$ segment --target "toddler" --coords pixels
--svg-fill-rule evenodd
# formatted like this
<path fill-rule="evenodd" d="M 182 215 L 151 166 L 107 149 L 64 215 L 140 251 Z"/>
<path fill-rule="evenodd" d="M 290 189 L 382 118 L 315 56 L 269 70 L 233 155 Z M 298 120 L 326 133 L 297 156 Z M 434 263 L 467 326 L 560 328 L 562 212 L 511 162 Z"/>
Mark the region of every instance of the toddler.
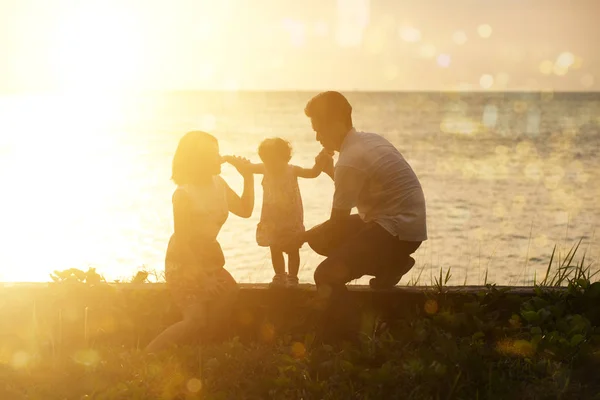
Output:
<path fill-rule="evenodd" d="M 320 167 L 316 165 L 309 169 L 296 166 L 289 163 L 292 155 L 292 148 L 289 142 L 279 137 L 263 140 L 258 149 L 261 164 L 252 164 L 251 169 L 254 174 L 263 174 L 263 201 L 260 221 L 257 227 L 256 239 L 259 246 L 269 247 L 275 275 L 272 280 L 271 286 L 282 286 L 295 287 L 298 283 L 298 274 L 300 261 L 299 247 L 295 246 L 290 247 L 283 244 L 286 238 L 305 231 L 303 216 L 303 205 L 298 183 L 298 178 L 317 178 L 322 171 Z M 286 275 L 284 252 L 288 257 L 288 271 Z"/>

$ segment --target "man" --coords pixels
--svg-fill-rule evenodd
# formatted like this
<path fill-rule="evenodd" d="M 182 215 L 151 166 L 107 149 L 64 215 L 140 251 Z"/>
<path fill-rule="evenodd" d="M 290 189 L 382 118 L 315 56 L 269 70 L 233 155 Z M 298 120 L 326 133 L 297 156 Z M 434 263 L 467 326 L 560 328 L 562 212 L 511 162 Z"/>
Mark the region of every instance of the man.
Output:
<path fill-rule="evenodd" d="M 325 172 L 333 179 L 335 186 L 331 216 L 328 221 L 311 229 L 295 239 L 302 243 L 307 242 L 315 252 L 328 257 L 315 269 L 314 278 L 318 289 L 344 290 L 346 283 L 366 275 L 375 276 L 369 281 L 372 288 L 390 288 L 397 284 L 402 276 L 410 270 L 415 262 L 411 255 L 427 237 L 425 199 L 419 180 L 399 151 L 387 140 L 378 134 L 355 131 L 352 120 L 352 107 L 344 96 L 337 92 L 329 91 L 321 93 L 310 100 L 306 106 L 305 113 L 310 119 L 316 138 L 325 149 L 316 159 Z M 340 154 L 335 168 L 331 156 L 335 150 Z M 358 209 L 358 214 L 350 215 L 353 207 Z"/>

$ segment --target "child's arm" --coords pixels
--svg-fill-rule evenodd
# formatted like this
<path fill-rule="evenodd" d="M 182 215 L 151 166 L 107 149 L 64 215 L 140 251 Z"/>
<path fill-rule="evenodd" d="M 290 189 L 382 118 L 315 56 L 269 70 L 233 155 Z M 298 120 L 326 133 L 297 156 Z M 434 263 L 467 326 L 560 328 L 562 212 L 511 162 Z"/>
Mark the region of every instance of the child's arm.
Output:
<path fill-rule="evenodd" d="M 294 166 L 294 169 L 297 176 L 303 178 L 311 179 L 316 178 L 321 174 L 322 170 L 316 163 L 312 168 L 304 168 L 296 166 Z"/>
<path fill-rule="evenodd" d="M 250 171 L 254 174 L 264 174 L 265 170 L 264 165 L 263 163 L 250 163 L 249 167 Z"/>
<path fill-rule="evenodd" d="M 260 163 L 257 164 L 253 163 L 249 163 L 248 166 L 248 170 L 254 174 L 264 174 L 265 169 L 264 168 L 264 164 Z M 235 165 L 236 161 L 235 156 L 223 156 L 222 158 L 223 162 L 227 162 L 233 165 Z"/>

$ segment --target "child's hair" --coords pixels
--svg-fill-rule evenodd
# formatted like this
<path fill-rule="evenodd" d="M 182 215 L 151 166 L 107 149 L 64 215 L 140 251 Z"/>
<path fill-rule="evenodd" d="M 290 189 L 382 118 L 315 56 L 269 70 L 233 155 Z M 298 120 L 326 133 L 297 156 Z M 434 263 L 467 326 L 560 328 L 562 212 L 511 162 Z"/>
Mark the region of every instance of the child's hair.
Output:
<path fill-rule="evenodd" d="M 262 141 L 258 149 L 258 153 L 263 163 L 278 162 L 276 161 L 288 163 L 291 159 L 292 153 L 292 148 L 291 144 L 287 141 L 283 139 L 279 138 L 270 138 Z"/>

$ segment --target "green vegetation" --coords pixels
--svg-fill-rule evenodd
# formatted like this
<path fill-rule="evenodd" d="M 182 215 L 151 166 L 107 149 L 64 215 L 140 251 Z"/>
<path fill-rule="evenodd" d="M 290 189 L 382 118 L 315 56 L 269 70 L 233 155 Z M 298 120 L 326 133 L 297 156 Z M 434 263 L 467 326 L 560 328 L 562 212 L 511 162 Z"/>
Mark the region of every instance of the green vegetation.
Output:
<path fill-rule="evenodd" d="M 399 304 L 383 305 L 371 298 L 361 306 L 360 333 L 348 341 L 324 341 L 315 336 L 310 307 L 300 307 L 315 294 L 301 289 L 289 303 L 269 300 L 270 311 L 261 314 L 249 299 L 236 313 L 235 337 L 199 347 L 180 347 L 160 355 L 147 355 L 138 349 L 157 332 L 178 317 L 164 293 L 145 289 L 122 290 L 93 279 L 88 285 L 81 275 L 78 284 L 54 283 L 44 295 L 33 295 L 36 306 L 25 316 L 16 312 L 8 319 L 8 311 L 20 306 L 17 298 L 2 303 L 0 330 L 6 337 L 0 341 L 0 399 L 7 399 L 428 399 L 600 399 L 600 383 L 597 378 L 600 361 L 600 285 L 584 262 L 574 263 L 575 247 L 566 259 L 550 269 L 529 294 L 517 293 L 488 284 L 478 293 L 462 293 L 449 290 L 444 284 L 449 275 L 441 274 L 433 288 Z M 79 308 L 71 308 L 74 298 L 78 299 Z"/>

